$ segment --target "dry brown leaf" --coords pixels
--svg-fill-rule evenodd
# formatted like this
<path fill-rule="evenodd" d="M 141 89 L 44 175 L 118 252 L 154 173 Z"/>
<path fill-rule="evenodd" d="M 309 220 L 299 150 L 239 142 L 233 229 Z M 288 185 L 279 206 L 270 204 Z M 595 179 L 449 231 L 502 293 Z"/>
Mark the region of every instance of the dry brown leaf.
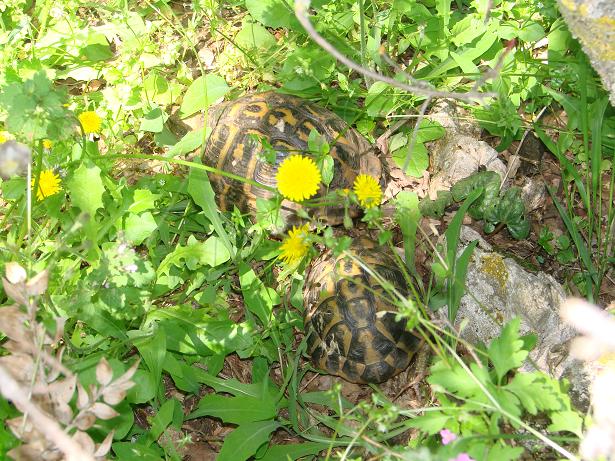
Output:
<path fill-rule="evenodd" d="M 107 360 L 103 357 L 98 364 L 96 368 L 96 376 L 98 383 L 104 386 L 108 385 L 111 381 L 113 377 L 113 371 Z"/>
<path fill-rule="evenodd" d="M 49 392 L 52 398 L 58 402 L 66 404 L 70 402 L 74 394 L 76 385 L 77 379 L 75 375 L 61 380 L 59 380 L 54 382 L 49 385 Z"/>
<path fill-rule="evenodd" d="M 84 412 L 75 420 L 75 424 L 77 428 L 83 431 L 90 429 L 94 425 L 96 421 L 96 416 L 89 412 Z"/>
<path fill-rule="evenodd" d="M 63 424 L 68 425 L 72 421 L 73 417 L 73 413 L 71 407 L 66 403 L 60 402 L 56 402 L 54 408 L 53 412 L 57 420 Z"/>
<path fill-rule="evenodd" d="M 92 407 L 92 412 L 99 418 L 104 420 L 111 419 L 115 417 L 119 416 L 119 413 L 110 406 L 104 403 L 96 402 Z"/>
<path fill-rule="evenodd" d="M 81 410 L 85 408 L 90 404 L 91 398 L 89 394 L 79 381 L 78 383 L 77 381 L 78 396 L 77 401 L 77 407 L 80 411 Z"/>
<path fill-rule="evenodd" d="M 140 359 L 139 359 L 122 375 L 116 380 L 115 380 L 114 384 L 117 384 L 129 382 L 129 381 L 135 373 L 137 371 L 139 363 L 140 363 Z M 128 389 L 133 386 L 131 386 L 126 389 Z"/>
<path fill-rule="evenodd" d="M 120 403 L 124 399 L 126 395 L 126 391 L 114 385 L 111 385 L 103 391 L 103 398 L 105 403 L 112 405 L 116 405 Z M 128 382 L 134 384 L 130 381 Z"/>
<path fill-rule="evenodd" d="M 10 262 L 5 265 L 5 273 L 7 281 L 12 284 L 19 284 L 25 282 L 27 278 L 27 274 L 25 269 L 17 262 Z"/>
<path fill-rule="evenodd" d="M 25 292 L 25 283 L 11 284 L 6 278 L 2 278 L 3 286 L 6 293 L 8 297 L 12 299 L 16 302 L 21 305 L 28 305 L 28 301 Z"/>
<path fill-rule="evenodd" d="M 48 282 L 48 271 L 45 269 L 29 280 L 25 284 L 27 294 L 30 296 L 38 296 L 42 294 L 47 290 Z"/>
<path fill-rule="evenodd" d="M 76 431 L 72 438 L 87 452 L 93 454 L 96 449 L 95 444 L 91 437 L 87 433 L 80 431 Z"/>
<path fill-rule="evenodd" d="M 114 430 L 112 430 L 105 438 L 101 444 L 99 444 L 95 452 L 94 451 L 94 456 L 98 458 L 101 457 L 105 456 L 109 451 L 111 447 L 111 442 L 112 444 L 114 434 Z"/>
<path fill-rule="evenodd" d="M 13 377 L 17 381 L 23 383 L 29 383 L 32 377 L 34 370 L 34 363 L 32 358 L 29 354 L 15 353 L 11 355 L 0 357 L 0 363 Z"/>
<path fill-rule="evenodd" d="M 21 311 L 19 307 L 15 305 L 0 308 L 0 315 L 2 319 L 0 326 L 0 330 L 10 338 L 19 342 L 26 342 L 30 344 L 32 343 L 31 334 L 24 324 L 27 320 L 27 316 Z"/>

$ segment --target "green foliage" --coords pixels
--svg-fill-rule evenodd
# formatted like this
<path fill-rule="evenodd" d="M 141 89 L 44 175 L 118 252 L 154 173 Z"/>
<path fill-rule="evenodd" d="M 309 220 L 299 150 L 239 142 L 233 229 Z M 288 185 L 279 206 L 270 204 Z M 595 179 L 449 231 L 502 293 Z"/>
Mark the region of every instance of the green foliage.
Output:
<path fill-rule="evenodd" d="M 114 429 L 111 458 L 131 460 L 181 459 L 191 439 L 183 420 L 207 417 L 234 427 L 218 448 L 220 459 L 295 459 L 307 457 L 450 459 L 465 451 L 478 460 L 519 459 L 522 449 L 499 435 L 524 438 L 513 430 L 532 430 L 532 416 L 548 419 L 549 431 L 580 435 L 583 420 L 570 406 L 564 385 L 538 373 L 518 372 L 532 341 L 518 335 L 518 324 L 512 322 L 480 355 L 482 363 L 462 364 L 451 350 L 440 355 L 429 379 L 440 405 L 422 414 L 397 406 L 374 388 L 371 399 L 353 404 L 342 396 L 339 385 L 328 391 L 306 389 L 305 341 L 295 335 L 303 326 L 303 272 L 306 262 L 289 265 L 279 263 L 280 243 L 267 229 L 281 228 L 280 198 L 257 201 L 257 217 L 219 213 L 207 174 L 220 174 L 185 156 L 202 149 L 211 127 L 191 129 L 220 99 L 274 87 L 317 102 L 339 114 L 372 141 L 404 115 L 415 114 L 424 100 L 348 70 L 311 40 L 293 15 L 293 1 L 273 0 L 194 1 L 184 9 L 162 2 L 109 1 L 100 6 L 72 0 L 57 3 L 7 0 L 0 7 L 0 133 L 27 145 L 32 151 L 33 178 L 48 169 L 58 175 L 61 190 L 47 198 L 26 203 L 27 178 L 0 179 L 2 193 L 0 267 L 19 260 L 30 275 L 48 269 L 50 285 L 38 299 L 40 322 L 66 346 L 61 360 L 86 390 L 97 383 L 97 364 L 106 356 L 116 378 L 138 357 L 142 358 L 132 380 L 138 383 L 114 409 L 120 414 L 86 431 L 96 444 Z M 389 2 L 313 1 L 310 17 L 318 32 L 349 58 L 404 82 L 410 74 L 444 91 L 468 91 L 476 85 L 499 96 L 470 107 L 482 126 L 500 139 L 499 150 L 518 140 L 543 107 L 563 107 L 568 125 L 553 142 L 540 128 L 537 132 L 562 166 L 565 200 L 553 195 L 568 233 L 555 239 L 545 230 L 538 243 L 562 264 L 583 264 L 579 287 L 596 296 L 608 266 L 612 232 L 601 232 L 604 221 L 612 225 L 615 214 L 611 201 L 603 212 L 603 174 L 611 171 L 615 122 L 607 101 L 551 0 L 541 5 L 525 0 L 482 1 L 393 0 Z M 487 232 L 502 222 L 516 239 L 526 237 L 529 227 L 516 188 L 501 194 L 493 175 L 480 173 L 432 202 L 420 202 L 414 193 L 401 192 L 393 203 L 393 215 L 402 235 L 410 298 L 394 300 L 413 325 L 428 323 L 420 313 L 426 305 L 447 305 L 453 321 L 465 290 L 465 278 L 474 243 L 458 253 L 459 233 L 465 212 L 484 221 Z M 418 126 L 395 129 L 388 141 L 392 160 L 413 178 L 424 178 L 430 161 L 428 143 L 445 135 L 445 128 L 425 118 Z M 416 263 L 423 251 L 418 214 L 441 216 L 451 202 L 464 203 L 445 231 L 447 242 L 432 266 L 433 286 L 426 287 Z M 337 173 L 330 144 L 312 130 L 307 144 L 328 186 Z M 398 235 L 385 226 L 384 212 L 375 206 L 361 218 L 385 246 L 399 242 Z M 317 222 L 313 240 L 341 255 L 352 240 Z M 85 111 L 95 111 L 103 120 L 99 133 L 83 135 L 77 117 Z M 250 363 L 250 380 L 228 377 L 229 355 Z M 0 424 L 0 453 L 19 443 L 5 426 Z M 433 436 L 444 427 L 461 436 L 454 444 L 443 446 Z M 396 437 L 416 426 L 422 433 L 407 446 L 396 446 Z M 356 205 L 352 192 L 332 191 L 325 199 Z M 16 417 L 15 407 L 0 399 L 0 420 Z M 274 433 L 289 433 L 297 443 L 272 443 Z M 202 396 L 196 409 L 186 417 L 183 408 L 196 395 Z M 136 422 L 135 410 L 152 409 L 145 424 Z M 587 219 L 573 213 L 579 202 L 587 212 Z M 546 52 L 537 57 L 537 46 L 547 37 Z M 12 303 L 0 287 L 0 305 Z M 387 64 L 383 51 L 404 69 Z M 345 227 L 358 225 L 346 214 Z M 263 154 L 275 161 L 274 148 Z"/>
<path fill-rule="evenodd" d="M 523 448 L 511 446 L 501 435 L 505 432 L 502 428 L 508 426 L 516 430 L 526 427 L 528 415 L 545 417 L 550 423 L 547 429 L 552 432 L 566 432 L 581 435 L 582 417 L 577 411 L 572 409 L 566 384 L 539 372 L 519 372 L 518 370 L 531 350 L 533 339 L 519 336 L 519 319 L 510 322 L 504 327 L 500 336 L 492 340 L 481 362 L 465 364 L 460 358 L 438 358 L 432 366 L 428 380 L 442 405 L 441 409 L 435 409 L 413 419 L 409 424 L 427 435 L 434 435 L 444 428 L 458 435 L 457 439 L 443 449 L 447 455 L 452 456 L 462 451 L 467 452 L 473 459 L 520 459 L 524 452 Z"/>
<path fill-rule="evenodd" d="M 530 224 L 525 215 L 525 208 L 521 196 L 521 191 L 515 187 L 511 187 L 501 194 L 500 189 L 501 180 L 498 174 L 492 171 L 485 171 L 475 173 L 453 185 L 450 192 L 438 192 L 437 198 L 433 200 L 426 198 L 421 201 L 420 208 L 424 216 L 442 217 L 446 208 L 454 203 L 464 201 L 474 190 L 481 190 L 482 192 L 478 199 L 468 208 L 468 213 L 472 218 L 485 221 L 484 231 L 488 233 L 493 232 L 498 224 L 506 225 L 512 237 L 519 240 L 527 238 L 530 228 Z"/>

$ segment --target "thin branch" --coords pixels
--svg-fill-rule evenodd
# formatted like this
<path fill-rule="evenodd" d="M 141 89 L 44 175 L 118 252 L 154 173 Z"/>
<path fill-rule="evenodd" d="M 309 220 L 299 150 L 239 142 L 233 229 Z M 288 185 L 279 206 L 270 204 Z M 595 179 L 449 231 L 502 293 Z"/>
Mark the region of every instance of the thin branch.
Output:
<path fill-rule="evenodd" d="M 29 400 L 21 385 L 17 383 L 11 375 L 0 365 L 0 391 L 6 399 L 11 401 L 24 413 L 28 413 L 35 424 L 36 429 L 45 435 L 48 440 L 55 444 L 59 450 L 63 452 L 68 461 L 94 461 L 93 456 L 87 452 L 74 440 L 66 433 L 62 429 L 52 418 L 42 411 L 39 407 Z"/>
<path fill-rule="evenodd" d="M 466 93 L 446 92 L 436 90 L 426 83 L 414 80 L 414 84 L 410 85 L 396 80 L 382 74 L 365 68 L 345 56 L 315 30 L 308 17 L 308 10 L 310 6 L 311 0 L 296 0 L 295 5 L 295 15 L 306 31 L 315 42 L 344 65 L 374 80 L 381 81 L 397 88 L 416 94 L 430 98 L 448 98 L 469 101 L 477 99 L 484 99 L 495 95 L 491 93 L 480 93 L 475 91 L 471 91 Z"/>

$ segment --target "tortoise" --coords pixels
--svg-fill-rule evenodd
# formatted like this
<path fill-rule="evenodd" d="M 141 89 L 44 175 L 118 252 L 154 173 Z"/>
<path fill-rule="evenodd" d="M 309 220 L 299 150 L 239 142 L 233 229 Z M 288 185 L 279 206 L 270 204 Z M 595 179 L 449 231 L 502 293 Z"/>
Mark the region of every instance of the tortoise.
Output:
<path fill-rule="evenodd" d="M 294 153 L 306 153 L 308 149 L 308 140 L 311 130 L 316 130 L 330 145 L 330 153 L 334 162 L 334 177 L 329 187 L 333 190 L 351 188 L 357 175 L 364 173 L 383 180 L 382 164 L 373 147 L 364 137 L 333 112 L 294 96 L 269 91 L 245 96 L 216 106 L 210 111 L 208 122 L 211 132 L 206 145 L 203 157 L 204 164 L 250 179 L 266 186 L 276 187 L 276 174 L 278 166 L 285 158 Z M 211 181 L 219 208 L 228 211 L 235 205 L 243 212 L 255 214 L 257 198 L 269 199 L 274 195 L 268 190 L 219 175 L 211 175 Z M 344 207 L 316 207 L 313 216 L 324 218 L 328 224 L 334 225 L 343 223 Z M 270 164 L 259 154 L 262 148 L 252 135 L 266 139 L 276 152 L 275 164 Z M 295 214 L 300 205 L 284 199 L 280 213 L 288 225 L 295 220 Z M 322 197 L 326 192 L 325 186 L 321 184 L 317 197 Z M 357 214 L 359 209 L 352 209 L 351 214 Z"/>
<path fill-rule="evenodd" d="M 306 306 L 305 329 L 308 336 L 307 347 L 309 356 L 316 367 L 355 383 L 379 383 L 387 380 L 407 368 L 422 341 L 416 335 L 406 329 L 406 320 L 396 320 L 396 309 L 381 283 L 382 279 L 391 284 L 404 296 L 408 295 L 407 284 L 392 255 L 369 238 L 363 236 L 353 242 L 349 250 L 353 256 L 335 256 L 329 251 L 325 253 L 312 264 L 306 277 L 304 299 Z M 356 259 L 363 262 L 372 272 L 376 272 L 381 279 L 369 273 Z"/>

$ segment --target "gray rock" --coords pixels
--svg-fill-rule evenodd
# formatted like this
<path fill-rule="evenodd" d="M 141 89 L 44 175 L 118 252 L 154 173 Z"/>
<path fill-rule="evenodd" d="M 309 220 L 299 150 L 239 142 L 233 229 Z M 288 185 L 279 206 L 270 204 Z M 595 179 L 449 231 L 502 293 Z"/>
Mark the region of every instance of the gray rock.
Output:
<path fill-rule="evenodd" d="M 447 142 L 438 145 L 436 149 L 430 151 L 432 170 L 432 175 L 429 188 L 429 194 L 434 199 L 438 190 L 449 190 L 452 185 L 478 171 L 479 167 L 484 166 L 487 170 L 496 171 L 504 181 L 506 166 L 498 157 L 498 152 L 485 142 L 478 140 L 471 136 L 460 134 L 448 137 Z"/>
<path fill-rule="evenodd" d="M 521 193 L 522 199 L 525 205 L 526 213 L 542 207 L 545 204 L 547 196 L 547 190 L 543 180 L 527 177 L 523 178 L 523 183 L 521 187 Z"/>
<path fill-rule="evenodd" d="M 515 317 L 520 317 L 520 334 L 533 333 L 537 336 L 537 343 L 523 369 L 527 371 L 538 369 L 548 373 L 558 379 L 564 377 L 571 381 L 571 399 L 578 407 L 587 408 L 588 402 L 588 376 L 581 363 L 569 356 L 569 344 L 575 333 L 572 328 L 564 324 L 559 315 L 559 309 L 565 298 L 565 292 L 559 283 L 550 275 L 543 273 L 530 273 L 512 259 L 504 257 L 493 250 L 489 244 L 483 240 L 477 232 L 464 226 L 460 238 L 464 248 L 471 240 L 479 240 L 468 268 L 466 293 L 462 298 L 456 321 L 457 328 L 464 322 L 466 327 L 461 331 L 461 337 L 473 344 L 488 343 L 500 334 L 503 325 Z M 446 318 L 446 308 L 439 312 Z"/>

